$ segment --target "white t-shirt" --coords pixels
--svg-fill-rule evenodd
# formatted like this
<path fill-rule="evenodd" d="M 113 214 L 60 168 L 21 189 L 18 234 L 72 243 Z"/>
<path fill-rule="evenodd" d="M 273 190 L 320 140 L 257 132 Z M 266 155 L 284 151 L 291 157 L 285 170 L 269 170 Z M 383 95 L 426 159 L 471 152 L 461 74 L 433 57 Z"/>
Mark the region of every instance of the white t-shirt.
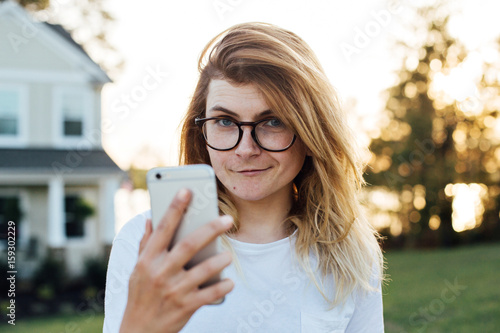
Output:
<path fill-rule="evenodd" d="M 381 289 L 377 292 L 351 295 L 346 303 L 328 311 L 328 304 L 294 258 L 294 234 L 290 237 L 266 244 L 250 244 L 230 239 L 243 274 L 238 273 L 233 263 L 223 271 L 223 277 L 229 277 L 234 281 L 235 287 L 226 297 L 222 304 L 203 306 L 192 316 L 181 332 L 186 333 L 197 332 L 235 333 L 268 332 L 276 333 L 311 332 L 384 332 Z M 133 270 L 138 257 L 139 244 L 145 230 L 145 220 L 150 217 L 150 211 L 135 217 L 122 228 L 114 240 L 108 267 L 106 286 L 104 332 L 109 333 L 118 332 L 127 302 L 129 278 Z M 326 294 L 331 295 L 334 287 L 331 279 L 326 279 L 324 285 Z M 311 256 L 313 266 L 316 260 Z"/>

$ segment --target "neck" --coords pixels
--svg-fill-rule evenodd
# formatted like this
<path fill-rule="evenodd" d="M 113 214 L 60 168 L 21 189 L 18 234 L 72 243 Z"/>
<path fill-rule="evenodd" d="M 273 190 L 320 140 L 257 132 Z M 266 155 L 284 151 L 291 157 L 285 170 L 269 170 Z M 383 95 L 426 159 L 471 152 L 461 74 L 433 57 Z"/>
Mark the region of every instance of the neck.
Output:
<path fill-rule="evenodd" d="M 279 196 L 275 199 L 269 198 L 257 201 L 234 200 L 238 213 L 238 217 L 240 224 L 239 230 L 232 237 L 237 240 L 249 243 L 260 243 L 260 244 L 273 242 L 289 236 L 287 225 L 284 221 L 289 215 L 293 202 L 291 195 L 289 196 Z"/>

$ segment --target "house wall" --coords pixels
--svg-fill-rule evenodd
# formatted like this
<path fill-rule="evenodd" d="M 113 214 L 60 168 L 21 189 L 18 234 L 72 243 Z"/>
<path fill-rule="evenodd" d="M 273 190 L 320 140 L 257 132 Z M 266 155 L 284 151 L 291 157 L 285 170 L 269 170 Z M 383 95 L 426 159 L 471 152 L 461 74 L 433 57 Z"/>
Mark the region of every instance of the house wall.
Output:
<path fill-rule="evenodd" d="M 21 84 L 27 88 L 29 96 L 27 122 L 27 141 L 25 146 L 32 147 L 49 147 L 76 148 L 83 143 L 87 147 L 102 148 L 101 137 L 101 85 L 93 83 L 91 75 L 75 63 L 75 59 L 69 59 L 48 41 L 47 33 L 38 26 L 26 23 L 21 25 L 6 14 L 0 20 L 0 83 L 15 84 Z M 56 126 L 62 122 L 61 115 L 55 111 L 55 91 L 62 87 L 72 87 L 78 90 L 87 91 L 91 94 L 91 108 L 87 111 L 91 114 L 85 126 L 86 132 L 81 138 L 65 138 L 55 133 L 61 129 Z M 53 34 L 48 27 L 44 28 L 48 31 Z"/>
<path fill-rule="evenodd" d="M 53 123 L 51 117 L 46 115 L 51 114 L 50 109 L 52 105 L 52 85 L 45 83 L 29 83 L 30 98 L 29 119 L 29 145 L 33 147 L 48 147 L 52 145 L 52 141 Z"/>
<path fill-rule="evenodd" d="M 103 249 L 98 232 L 99 210 L 98 211 L 99 204 L 98 200 L 99 196 L 99 191 L 97 186 L 90 187 L 65 187 L 65 194 L 77 194 L 80 196 L 93 207 L 95 211 L 93 215 L 86 220 L 85 225 L 85 237 L 78 239 L 80 238 L 67 239 L 66 246 L 66 261 L 68 270 L 70 274 L 75 275 L 82 273 L 84 268 L 83 264 L 87 258 L 93 258 L 102 254 Z"/>
<path fill-rule="evenodd" d="M 26 106 L 20 109 L 27 110 L 21 117 L 22 134 L 15 138 L 14 143 L 5 140 L 0 142 L 2 148 L 32 147 L 78 149 L 101 148 L 101 92 L 102 84 L 108 81 L 107 77 L 83 54 L 46 26 L 32 23 L 23 15 L 1 12 L 0 19 L 0 84 L 16 85 L 15 89 L 22 90 L 23 101 L 27 101 Z M 48 245 L 48 216 L 49 212 L 48 191 L 49 176 L 46 185 L 42 182 L 26 186 L 26 182 L 10 185 L 8 191 L 23 193 L 23 230 L 24 238 L 16 258 L 23 264 L 18 276 L 23 277 L 30 277 L 47 253 Z M 109 235 L 105 237 L 106 224 L 112 223 L 115 217 L 106 219 L 101 216 L 112 216 L 102 207 L 113 199 L 103 200 L 103 192 L 100 182 L 108 180 L 107 176 L 97 176 L 92 182 L 83 186 L 73 186 L 66 177 L 65 194 L 78 193 L 95 208 L 95 214 L 86 221 L 85 236 L 81 239 L 67 239 L 62 246 L 70 274 L 76 275 L 82 272 L 84 259 L 97 256 L 103 253 L 103 244 L 110 245 Z M 60 88 L 86 89 L 91 94 L 89 100 L 91 104 L 89 121 L 84 128 L 87 132 L 80 138 L 68 138 L 57 134 L 62 122 L 62 118 L 57 118 L 55 96 Z M 28 247 L 36 243 L 35 256 L 28 254 Z M 0 184 L 0 193 L 7 188 L 5 184 Z M 38 240 L 34 243 L 28 240 L 34 237 Z M 75 180 L 72 184 L 84 184 Z M 0 7 L 7 4 L 0 2 Z"/>
<path fill-rule="evenodd" d="M 72 70 L 71 64 L 57 54 L 54 49 L 48 48 L 39 38 L 40 31 L 33 25 L 28 24 L 24 25 L 19 24 L 9 17 L 3 16 L 0 22 L 0 45 L 2 45 L 0 56 L 0 61 L 1 67 L 13 69 L 34 70 Z"/>
<path fill-rule="evenodd" d="M 47 224 L 48 210 L 47 199 L 48 201 L 47 192 L 47 187 L 38 187 L 32 186 L 27 188 L 29 195 L 25 221 L 29 224 L 29 232 L 31 236 L 37 237 L 38 251 L 38 256 L 43 257 L 45 254 L 43 250 L 47 247 L 47 243 L 46 238 L 40 235 L 46 235 L 47 231 Z"/>
<path fill-rule="evenodd" d="M 42 236 L 47 234 L 48 230 L 48 190 L 47 186 L 30 186 L 21 188 L 10 188 L 0 187 L 0 195 L 19 195 L 20 192 L 24 193 L 22 205 L 22 212 L 23 216 L 22 220 L 24 233 L 21 235 L 23 246 L 18 248 L 17 259 L 20 264 L 19 277 L 28 277 L 32 276 L 39 264 L 47 254 L 48 247 L 47 238 Z M 98 228 L 100 215 L 99 206 L 99 189 L 97 185 L 94 186 L 65 186 L 65 195 L 77 194 L 90 204 L 95 209 L 95 213 L 85 221 L 85 236 L 81 238 L 67 238 L 64 247 L 64 251 L 68 273 L 72 276 L 77 276 L 84 272 L 84 263 L 87 258 L 94 258 L 103 254 L 104 249 Z M 35 256 L 29 255 L 28 251 L 29 245 L 29 238 L 36 237 L 36 245 L 34 249 Z"/>
<path fill-rule="evenodd" d="M 102 134 L 108 129 L 104 126 L 109 126 L 107 123 L 102 126 L 101 121 L 101 110 L 102 100 L 101 96 L 102 86 L 96 86 L 92 88 L 94 92 L 93 105 L 93 110 L 97 110 L 93 114 L 92 119 L 91 128 L 101 135 L 94 135 L 95 139 L 92 139 L 97 145 L 102 146 Z"/>

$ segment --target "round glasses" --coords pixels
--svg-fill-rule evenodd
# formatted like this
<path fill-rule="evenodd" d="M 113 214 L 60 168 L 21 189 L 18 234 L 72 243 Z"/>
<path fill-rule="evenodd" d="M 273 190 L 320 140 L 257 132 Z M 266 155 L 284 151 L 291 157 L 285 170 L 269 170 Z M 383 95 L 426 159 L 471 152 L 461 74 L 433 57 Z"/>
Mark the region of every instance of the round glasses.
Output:
<path fill-rule="evenodd" d="M 206 144 L 214 150 L 223 151 L 227 151 L 236 147 L 241 140 L 243 133 L 242 126 L 248 126 L 252 127 L 251 136 L 258 146 L 264 150 L 274 152 L 284 151 L 291 147 L 296 139 L 295 134 L 290 130 L 277 118 L 267 118 L 254 122 L 238 122 L 226 117 L 213 117 L 211 118 L 199 118 L 195 119 L 195 124 L 201 128 Z"/>

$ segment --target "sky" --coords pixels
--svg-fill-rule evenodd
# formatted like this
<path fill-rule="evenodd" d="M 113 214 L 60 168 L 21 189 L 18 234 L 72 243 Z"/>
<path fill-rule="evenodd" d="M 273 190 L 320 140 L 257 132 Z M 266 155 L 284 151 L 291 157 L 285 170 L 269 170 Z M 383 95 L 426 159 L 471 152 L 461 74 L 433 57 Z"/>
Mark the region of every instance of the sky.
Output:
<path fill-rule="evenodd" d="M 383 106 L 382 91 L 394 82 L 393 72 L 401 66 L 401 55 L 394 51 L 393 42 L 395 35 L 414 40 L 411 33 L 404 34 L 403 24 L 411 20 L 412 10 L 408 5 L 409 1 L 357 0 L 353 1 L 327 0 L 277 0 L 273 1 L 255 0 L 206 0 L 176 1 L 142 0 L 138 9 L 138 2 L 109 0 L 106 6 L 117 19 L 107 37 L 123 56 L 125 63 L 123 71 L 103 91 L 103 118 L 111 125 L 103 135 L 104 148 L 120 167 L 127 169 L 133 162 L 136 167 L 150 168 L 160 164 L 175 165 L 177 160 L 178 127 L 197 82 L 197 62 L 201 51 L 211 38 L 234 24 L 255 21 L 271 23 L 293 31 L 305 40 L 315 52 L 344 105 L 357 101 L 350 117 L 359 134 L 377 127 L 379 113 Z M 500 4 L 494 0 L 459 0 L 452 2 L 453 8 L 446 9 L 457 13 L 450 23 L 451 32 L 462 39 L 472 51 L 500 34 L 500 27 L 496 15 L 500 10 Z M 367 137 L 360 134 L 361 144 L 368 144 Z"/>

